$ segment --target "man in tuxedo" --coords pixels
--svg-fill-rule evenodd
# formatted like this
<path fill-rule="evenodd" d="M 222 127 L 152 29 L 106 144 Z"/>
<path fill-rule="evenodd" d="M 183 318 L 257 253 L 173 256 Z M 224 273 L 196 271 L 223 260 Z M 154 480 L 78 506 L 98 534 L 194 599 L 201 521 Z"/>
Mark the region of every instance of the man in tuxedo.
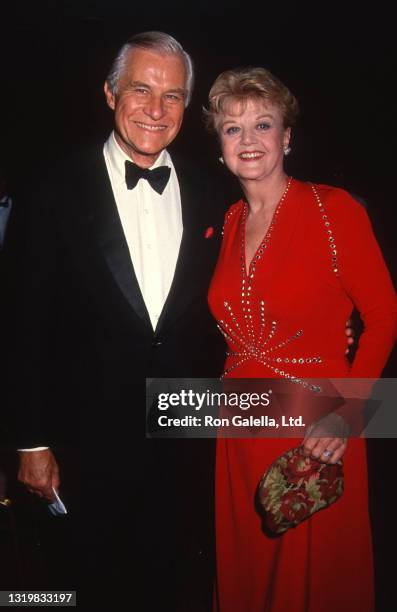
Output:
<path fill-rule="evenodd" d="M 225 348 L 207 308 L 206 294 L 218 252 L 224 209 L 216 186 L 204 172 L 169 154 L 168 147 L 178 134 L 192 92 L 193 74 L 191 59 L 173 37 L 155 31 L 134 36 L 118 53 L 105 84 L 106 103 L 114 113 L 115 128 L 102 148 L 84 153 L 56 170 L 37 192 L 27 224 L 27 248 L 23 303 L 24 380 L 17 427 L 20 464 L 19 478 L 31 492 L 48 501 L 54 500 L 54 489 L 60 492 L 78 535 L 72 563 L 81 562 L 83 574 L 78 585 L 91 601 L 113 600 L 117 593 L 125 601 L 127 586 L 133 601 L 141 584 L 145 584 L 145 610 L 193 610 L 195 603 L 187 600 L 195 594 L 196 603 L 204 605 L 211 583 L 208 560 L 203 564 L 211 537 L 213 446 L 208 440 L 145 440 L 145 377 L 217 377 L 222 369 Z M 138 561 L 147 580 L 132 572 Z M 66 469 L 71 457 L 78 469 Z"/>

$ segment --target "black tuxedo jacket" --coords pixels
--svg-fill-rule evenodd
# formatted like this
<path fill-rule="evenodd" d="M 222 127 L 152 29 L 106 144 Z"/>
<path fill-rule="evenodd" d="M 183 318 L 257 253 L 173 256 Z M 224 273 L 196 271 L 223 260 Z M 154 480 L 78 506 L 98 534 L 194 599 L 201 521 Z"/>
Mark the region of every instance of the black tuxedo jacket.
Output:
<path fill-rule="evenodd" d="M 174 160 L 181 192 L 183 235 L 173 282 L 156 330 L 153 331 L 134 271 L 118 214 L 102 151 L 100 147 L 66 164 L 45 182 L 29 208 L 24 242 L 26 251 L 21 296 L 20 328 L 22 340 L 19 360 L 23 360 L 23 383 L 18 385 L 18 444 L 23 446 L 101 443 L 124 444 L 133 437 L 144 437 L 144 383 L 146 377 L 215 377 L 220 375 L 224 358 L 224 344 L 207 307 L 207 291 L 219 249 L 225 204 L 220 188 L 205 173 L 183 161 Z M 213 228 L 212 236 L 206 237 L 207 228 Z"/>
<path fill-rule="evenodd" d="M 60 453 L 69 448 L 77 450 L 78 459 L 71 482 L 75 486 L 76 472 L 81 472 L 82 488 L 72 492 L 70 499 L 81 503 L 86 512 L 81 543 L 91 525 L 92 541 L 82 552 L 82 559 L 89 549 L 98 561 L 114 564 L 115 554 L 101 552 L 96 533 L 111 533 L 110 541 L 122 544 L 131 536 L 135 540 L 126 547 L 140 558 L 144 555 L 148 575 L 164 576 L 164 590 L 171 589 L 171 600 L 180 589 L 174 575 L 186 572 L 187 563 L 211 537 L 213 445 L 203 440 L 145 440 L 145 377 L 217 377 L 221 374 L 225 351 L 223 340 L 208 310 L 207 291 L 219 250 L 225 204 L 220 190 L 207 174 L 185 162 L 173 158 L 181 193 L 183 234 L 173 282 L 156 330 L 153 331 L 134 271 L 118 214 L 101 147 L 66 164 L 46 180 L 29 207 L 24 235 L 24 270 L 20 277 L 18 327 L 20 340 L 15 373 L 12 411 L 17 446 L 21 448 L 48 445 Z M 64 463 L 60 461 L 61 481 L 65 483 Z M 102 494 L 106 495 L 106 503 L 101 504 Z M 93 505 L 102 509 L 90 511 Z"/>
<path fill-rule="evenodd" d="M 0 379 L 0 447 L 13 444 L 8 431 L 9 419 L 7 419 L 7 409 L 12 388 L 11 383 L 11 373 L 15 371 L 15 367 L 19 370 L 19 351 L 16 340 L 16 334 L 17 320 L 16 316 L 17 302 L 17 288 L 19 283 L 22 255 L 19 238 L 24 225 L 23 216 L 19 201 L 13 194 L 13 204 L 9 218 L 3 247 L 0 251 Z"/>

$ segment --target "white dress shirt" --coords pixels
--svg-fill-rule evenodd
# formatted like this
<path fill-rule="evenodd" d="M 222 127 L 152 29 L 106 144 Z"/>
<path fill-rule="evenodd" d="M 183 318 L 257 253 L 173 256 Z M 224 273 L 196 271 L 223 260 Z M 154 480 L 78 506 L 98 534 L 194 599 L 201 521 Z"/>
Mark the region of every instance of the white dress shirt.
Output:
<path fill-rule="evenodd" d="M 150 169 L 165 165 L 171 168 L 170 178 L 164 191 L 160 196 L 145 179 L 140 179 L 134 189 L 128 191 L 125 180 L 125 160 L 132 161 L 118 145 L 113 131 L 104 146 L 104 155 L 119 215 L 135 272 L 149 315 L 154 330 L 155 329 L 171 286 L 174 275 L 182 237 L 183 227 L 179 184 L 170 155 L 164 150 Z"/>

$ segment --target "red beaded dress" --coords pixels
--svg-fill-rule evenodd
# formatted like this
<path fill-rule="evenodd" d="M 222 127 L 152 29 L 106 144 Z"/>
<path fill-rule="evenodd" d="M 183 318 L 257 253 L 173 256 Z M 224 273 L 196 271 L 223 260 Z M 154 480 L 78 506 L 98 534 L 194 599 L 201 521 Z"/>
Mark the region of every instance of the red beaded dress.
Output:
<path fill-rule="evenodd" d="M 242 200 L 232 206 L 226 215 L 222 248 L 209 292 L 210 307 L 229 345 L 224 376 L 241 378 L 376 377 L 380 375 L 394 341 L 396 326 L 396 301 L 393 287 L 364 208 L 341 189 L 290 180 L 268 230 L 247 271 L 245 263 L 245 223 L 248 212 L 248 205 Z M 253 439 L 218 438 L 217 446 L 216 485 L 216 522 L 217 572 L 215 609 L 219 612 L 317 612 L 374 611 L 372 544 L 368 508 L 366 449 L 363 439 L 350 439 L 344 458 L 345 492 L 339 501 L 279 537 L 271 538 L 264 534 L 254 502 L 256 488 L 263 472 L 278 456 L 302 441 L 283 438 Z M 346 341 L 345 325 L 354 304 L 365 324 L 354 362 L 351 366 L 345 356 Z"/>

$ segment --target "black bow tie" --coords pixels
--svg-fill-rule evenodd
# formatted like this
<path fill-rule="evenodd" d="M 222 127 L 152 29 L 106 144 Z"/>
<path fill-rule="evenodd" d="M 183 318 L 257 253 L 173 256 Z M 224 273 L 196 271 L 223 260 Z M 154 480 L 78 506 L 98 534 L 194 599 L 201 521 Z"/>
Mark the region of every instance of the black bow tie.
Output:
<path fill-rule="evenodd" d="M 169 180 L 171 169 L 166 166 L 162 166 L 155 168 L 152 170 L 142 168 L 127 160 L 125 162 L 125 177 L 127 188 L 128 190 L 135 188 L 140 178 L 146 179 L 154 190 L 161 195 L 163 192 Z"/>

